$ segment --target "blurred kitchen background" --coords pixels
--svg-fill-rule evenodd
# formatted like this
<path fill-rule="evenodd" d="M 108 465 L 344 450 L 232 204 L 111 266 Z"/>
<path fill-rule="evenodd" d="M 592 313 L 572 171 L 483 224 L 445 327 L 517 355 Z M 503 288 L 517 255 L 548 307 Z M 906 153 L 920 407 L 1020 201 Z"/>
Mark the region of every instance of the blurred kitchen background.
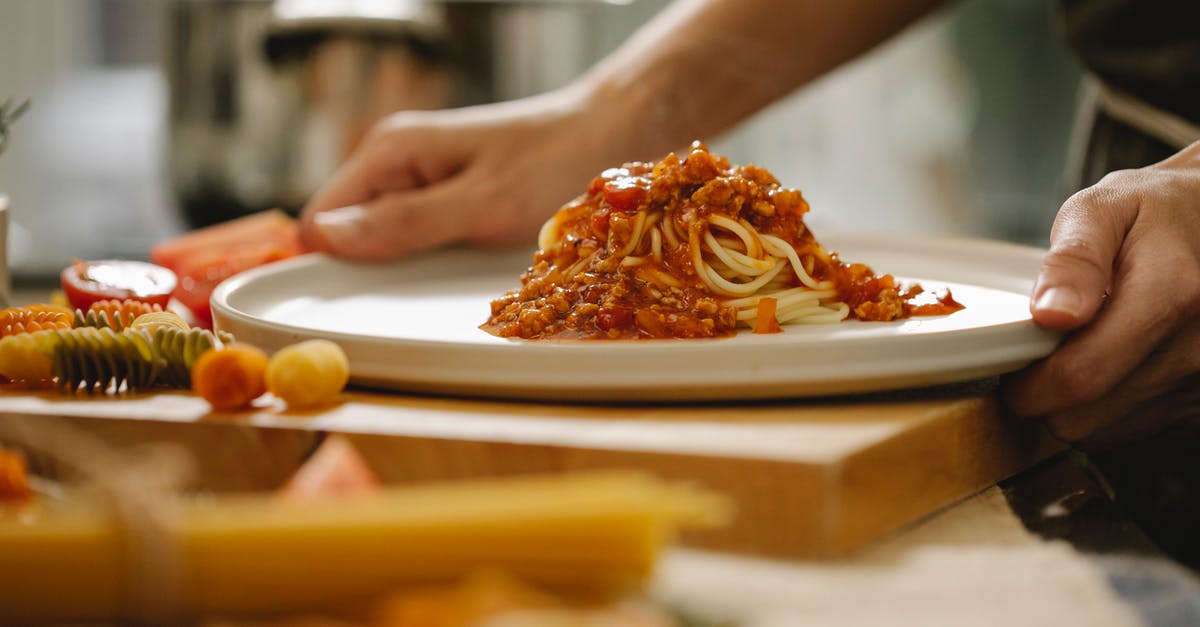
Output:
<path fill-rule="evenodd" d="M 152 242 L 186 228 L 273 206 L 297 210 L 377 116 L 399 109 L 444 107 L 521 97 L 565 84 L 667 4 L 666 0 L 509 2 L 495 1 L 423 2 L 416 0 L 0 0 L 0 100 L 33 100 L 0 159 L 0 192 L 12 197 L 9 261 L 18 282 L 53 275 L 73 258 L 142 258 Z M 791 96 L 710 144 L 736 161 L 761 164 L 811 199 L 817 228 L 974 235 L 1043 244 L 1055 210 L 1069 191 L 1065 170 L 1080 72 L 1056 34 L 1054 4 L 1040 0 L 967 0 L 953 5 L 847 68 Z"/>

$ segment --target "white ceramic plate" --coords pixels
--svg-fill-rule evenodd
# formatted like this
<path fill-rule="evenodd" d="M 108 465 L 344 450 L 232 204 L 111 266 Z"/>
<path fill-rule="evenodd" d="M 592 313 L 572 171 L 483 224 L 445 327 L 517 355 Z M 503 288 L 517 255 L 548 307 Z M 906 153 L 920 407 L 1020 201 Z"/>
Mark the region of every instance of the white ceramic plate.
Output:
<path fill-rule="evenodd" d="M 868 235 L 825 236 L 821 240 L 844 259 L 868 263 L 874 270 L 921 281 L 927 289 L 949 288 L 966 309 L 948 316 L 915 318 L 891 323 L 849 321 L 834 325 L 787 326 L 781 334 L 755 335 L 745 331 L 732 338 L 708 340 L 547 341 L 500 339 L 477 328 L 489 316 L 489 301 L 518 285 L 518 275 L 530 263 L 531 252 L 444 251 L 388 265 L 359 265 L 312 255 L 265 266 L 228 279 L 214 292 L 212 305 L 217 327 L 271 351 L 309 337 L 338 341 L 350 358 L 352 381 L 362 385 L 414 391 L 502 397 L 602 401 L 779 398 L 875 391 L 965 381 L 1015 370 L 1053 350 L 1058 336 L 1033 325 L 1028 312 L 1028 294 L 1041 260 L 1041 250 L 992 241 Z"/>

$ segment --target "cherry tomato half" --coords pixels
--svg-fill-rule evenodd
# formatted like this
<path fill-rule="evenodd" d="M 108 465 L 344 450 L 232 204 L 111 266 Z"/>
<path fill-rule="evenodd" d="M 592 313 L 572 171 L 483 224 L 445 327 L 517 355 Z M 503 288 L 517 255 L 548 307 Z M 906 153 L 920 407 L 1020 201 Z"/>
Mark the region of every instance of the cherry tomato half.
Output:
<path fill-rule="evenodd" d="M 159 305 L 166 309 L 172 292 L 177 284 L 176 276 L 171 270 L 147 262 L 123 260 L 103 260 L 99 261 L 77 261 L 61 272 L 61 286 L 72 307 L 86 311 L 96 301 L 107 299 L 131 299 Z"/>

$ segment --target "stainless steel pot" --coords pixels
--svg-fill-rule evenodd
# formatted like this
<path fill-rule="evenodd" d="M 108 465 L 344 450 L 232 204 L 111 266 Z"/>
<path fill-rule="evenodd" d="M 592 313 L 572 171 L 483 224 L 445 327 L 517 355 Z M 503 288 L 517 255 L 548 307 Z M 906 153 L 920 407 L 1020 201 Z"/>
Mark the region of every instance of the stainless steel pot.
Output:
<path fill-rule="evenodd" d="M 167 66 L 170 89 L 169 177 L 183 215 L 191 225 L 205 225 L 274 206 L 296 212 L 381 116 L 402 109 L 429 109 L 511 99 L 564 85 L 623 38 L 644 18 L 645 12 L 624 14 L 610 3 L 583 0 L 550 2 L 427 2 L 419 0 L 278 0 L 274 3 L 240 0 L 205 2 L 178 0 L 171 5 Z"/>

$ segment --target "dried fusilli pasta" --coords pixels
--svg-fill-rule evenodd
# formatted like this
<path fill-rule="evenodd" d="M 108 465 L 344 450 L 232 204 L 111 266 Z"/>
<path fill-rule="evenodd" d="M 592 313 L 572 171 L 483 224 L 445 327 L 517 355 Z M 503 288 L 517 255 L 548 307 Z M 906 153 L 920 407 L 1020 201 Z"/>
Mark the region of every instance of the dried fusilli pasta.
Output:
<path fill-rule="evenodd" d="M 182 317 L 175 313 L 170 311 L 155 311 L 139 315 L 129 326 L 129 328 L 136 329 L 142 329 L 152 334 L 159 328 L 173 328 L 187 332 L 191 327 Z"/>
<path fill-rule="evenodd" d="M 85 326 L 23 333 L 0 338 L 0 375 L 14 381 L 55 381 L 63 391 L 72 392 L 82 389 L 90 393 L 124 389 L 136 391 L 155 386 L 187 388 L 191 385 L 190 371 L 200 354 L 233 341 L 231 335 L 195 328 L 186 329 L 167 323 L 117 331 L 109 327 Z"/>
<path fill-rule="evenodd" d="M 103 392 L 112 387 L 117 390 L 123 384 L 132 392 L 152 385 L 159 372 L 166 367 L 166 360 L 155 353 L 149 336 L 143 332 L 131 331 L 117 332 L 109 328 L 81 327 L 57 332 L 61 343 L 54 349 L 52 369 L 60 388 L 69 393 L 82 388 L 89 392 Z"/>
<path fill-rule="evenodd" d="M 171 327 L 159 327 L 152 332 L 152 346 L 156 353 L 165 359 L 165 368 L 158 373 L 157 383 L 170 387 L 191 388 L 191 369 L 197 359 L 206 351 L 223 344 L 212 333 L 203 329 L 195 328 L 185 331 Z"/>
<path fill-rule="evenodd" d="M 19 334 L 59 328 L 70 328 L 72 324 L 72 312 L 68 309 L 52 305 L 32 305 L 23 307 L 11 307 L 0 310 L 0 337 L 4 337 Z"/>
<path fill-rule="evenodd" d="M 94 302 L 86 313 L 79 310 L 74 311 L 74 327 L 83 327 L 110 328 L 116 331 L 121 331 L 130 326 L 135 319 L 144 314 L 163 311 L 161 306 L 131 299 L 111 299 Z"/>
<path fill-rule="evenodd" d="M 55 348 L 60 341 L 55 330 L 45 330 L 31 333 L 18 334 L 0 338 L 0 375 L 14 381 L 39 381 L 52 379 L 52 361 Z"/>

